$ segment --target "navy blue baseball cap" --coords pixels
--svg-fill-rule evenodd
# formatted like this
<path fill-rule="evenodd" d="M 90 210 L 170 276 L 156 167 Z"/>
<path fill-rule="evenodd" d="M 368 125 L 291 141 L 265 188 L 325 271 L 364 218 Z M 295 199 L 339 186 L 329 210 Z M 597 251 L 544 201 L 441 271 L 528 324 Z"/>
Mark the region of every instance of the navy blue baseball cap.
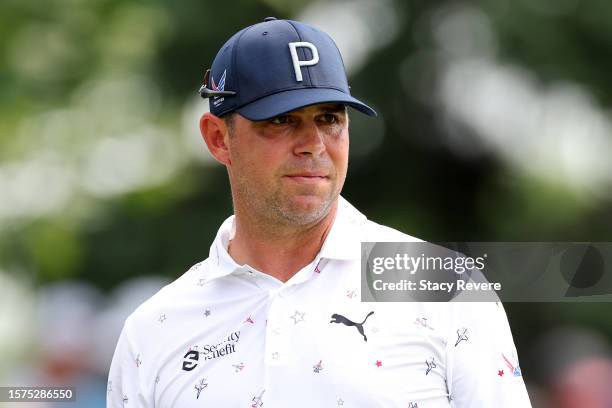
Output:
<path fill-rule="evenodd" d="M 204 98 L 210 98 L 210 110 L 216 117 L 236 111 L 248 119 L 256 121 L 269 119 L 306 106 L 322 103 L 340 103 L 350 106 L 367 115 L 376 116 L 376 112 L 364 103 L 351 96 L 345 69 L 340 52 L 330 36 L 318 29 L 306 24 L 289 20 L 278 20 L 269 16 L 262 22 L 243 29 L 231 37 L 218 52 L 213 62 L 211 69 L 206 72 L 204 83 L 200 89 L 200 95 Z"/>

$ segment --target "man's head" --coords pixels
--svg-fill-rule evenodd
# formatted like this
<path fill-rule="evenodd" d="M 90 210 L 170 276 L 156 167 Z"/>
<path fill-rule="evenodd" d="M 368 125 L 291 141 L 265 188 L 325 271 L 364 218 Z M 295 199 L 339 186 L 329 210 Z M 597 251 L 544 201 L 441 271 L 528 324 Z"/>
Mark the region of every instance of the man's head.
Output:
<path fill-rule="evenodd" d="M 293 21 L 266 19 L 266 21 L 246 28 L 234 35 L 219 51 L 200 91 L 202 96 L 210 99 L 210 112 L 203 115 L 199 125 L 208 147 L 215 158 L 227 167 L 236 211 L 245 211 L 258 221 L 292 225 L 306 225 L 316 222 L 326 216 L 337 200 L 346 176 L 348 160 L 348 117 L 345 106 L 350 106 L 369 115 L 376 115 L 372 109 L 351 96 L 340 54 L 332 39 L 328 35 L 313 27 Z"/>
<path fill-rule="evenodd" d="M 307 225 L 323 218 L 335 203 L 343 185 L 347 173 L 349 140 L 348 135 L 348 118 L 344 104 L 318 104 L 299 109 L 266 121 L 251 121 L 236 113 L 232 119 L 232 131 L 228 129 L 226 121 L 211 114 L 205 114 L 200 123 L 207 145 L 216 159 L 227 167 L 236 210 L 244 210 L 256 219 L 268 224 L 287 225 Z"/>

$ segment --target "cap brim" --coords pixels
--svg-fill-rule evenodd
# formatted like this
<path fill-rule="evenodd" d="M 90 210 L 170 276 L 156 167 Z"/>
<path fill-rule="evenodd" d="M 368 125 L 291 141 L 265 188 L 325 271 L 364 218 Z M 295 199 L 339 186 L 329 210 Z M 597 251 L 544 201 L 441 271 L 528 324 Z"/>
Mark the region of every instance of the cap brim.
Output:
<path fill-rule="evenodd" d="M 340 103 L 350 106 L 363 113 L 370 116 L 376 116 L 377 114 L 372 108 L 353 97 L 345 93 L 335 89 L 321 88 L 301 88 L 284 91 L 264 97 L 239 108 L 235 110 L 249 120 L 256 121 L 266 120 L 311 105 L 323 103 Z"/>

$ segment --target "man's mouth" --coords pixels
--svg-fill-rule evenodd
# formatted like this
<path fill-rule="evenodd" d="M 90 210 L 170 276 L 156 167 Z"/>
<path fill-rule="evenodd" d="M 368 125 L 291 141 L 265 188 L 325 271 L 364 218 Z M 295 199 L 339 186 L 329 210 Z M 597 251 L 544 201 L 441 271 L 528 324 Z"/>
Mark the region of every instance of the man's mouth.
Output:
<path fill-rule="evenodd" d="M 293 181 L 298 182 L 309 183 L 318 182 L 329 178 L 327 174 L 322 172 L 296 172 L 298 173 L 293 173 L 285 176 Z"/>

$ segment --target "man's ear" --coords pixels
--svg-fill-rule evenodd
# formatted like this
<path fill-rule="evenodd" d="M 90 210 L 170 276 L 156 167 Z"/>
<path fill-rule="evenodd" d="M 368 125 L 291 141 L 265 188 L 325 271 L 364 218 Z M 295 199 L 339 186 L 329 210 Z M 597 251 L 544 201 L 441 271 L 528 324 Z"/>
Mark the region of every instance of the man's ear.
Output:
<path fill-rule="evenodd" d="M 229 135 L 227 126 L 224 120 L 210 113 L 204 113 L 200 119 L 200 130 L 203 138 L 209 150 L 215 159 L 222 164 L 227 166 L 232 164 L 231 163 L 228 146 L 228 141 Z"/>

